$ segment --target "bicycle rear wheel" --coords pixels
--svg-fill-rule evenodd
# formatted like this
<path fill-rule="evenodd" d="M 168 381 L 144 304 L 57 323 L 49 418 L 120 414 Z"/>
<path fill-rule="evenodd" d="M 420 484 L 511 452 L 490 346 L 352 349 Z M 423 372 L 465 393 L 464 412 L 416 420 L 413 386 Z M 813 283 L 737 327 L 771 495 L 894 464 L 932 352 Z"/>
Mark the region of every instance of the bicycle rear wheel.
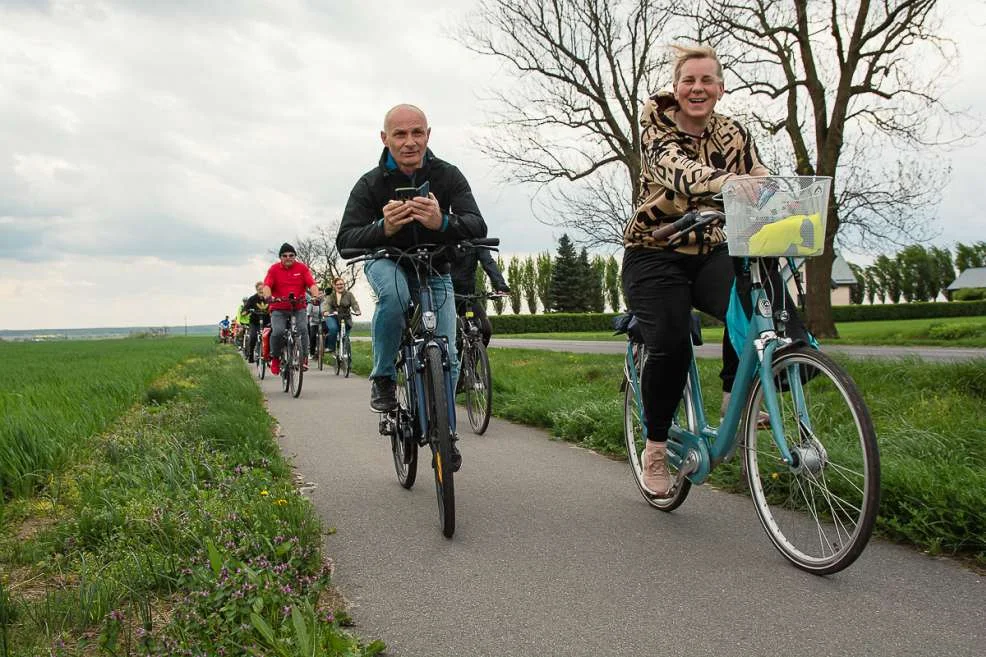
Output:
<path fill-rule="evenodd" d="M 773 360 L 772 371 L 779 404 L 780 420 L 793 463 L 785 464 L 769 430 L 757 430 L 756 416 L 766 407 L 762 385 L 758 379 L 752 388 L 745 413 L 744 454 L 748 480 L 758 516 L 765 531 L 776 548 L 798 568 L 820 575 L 838 572 L 853 563 L 863 551 L 873 531 L 879 503 L 880 487 L 879 451 L 868 408 L 851 377 L 830 358 L 816 349 L 801 347 L 784 351 Z"/>
<path fill-rule="evenodd" d="M 640 382 L 640 378 L 647 352 L 642 344 L 633 347 L 633 361 L 625 364 L 627 378 L 624 384 L 625 397 L 624 402 L 624 426 L 625 444 L 632 477 L 640 493 L 650 506 L 668 512 L 677 508 L 686 500 L 692 483 L 686 478 L 670 491 L 667 497 L 656 496 L 643 485 L 642 456 L 646 443 L 646 439 Z M 686 380 L 683 397 L 672 421 L 673 425 L 685 428 L 697 434 L 697 423 L 690 388 Z M 668 465 L 672 480 L 677 476 L 677 470 L 669 458 Z M 630 377 L 632 367 L 635 371 L 635 383 Z"/>
<path fill-rule="evenodd" d="M 418 459 L 418 443 L 414 433 L 411 410 L 412 406 L 407 374 L 402 360 L 397 363 L 396 395 L 398 402 L 398 408 L 395 414 L 395 423 L 394 432 L 391 437 L 391 443 L 395 469 L 399 483 L 406 489 L 410 489 L 415 483 Z"/>
<path fill-rule="evenodd" d="M 465 375 L 464 388 L 467 413 L 473 432 L 478 435 L 482 435 L 487 429 L 490 419 L 492 395 L 491 376 L 488 355 L 481 340 L 476 340 L 466 351 L 466 356 L 463 360 L 463 367 L 460 372 L 460 377 Z"/>
<path fill-rule="evenodd" d="M 302 352 L 302 346 L 300 340 L 293 341 L 290 362 L 290 391 L 293 397 L 299 397 L 302 389 L 303 377 L 304 374 L 303 363 L 304 354 Z"/>
<path fill-rule="evenodd" d="M 352 359 L 351 346 L 350 340 L 348 334 L 344 337 L 342 346 L 343 362 L 344 375 L 347 379 L 351 372 Z"/>
<path fill-rule="evenodd" d="M 449 410 L 441 352 L 438 346 L 426 347 L 424 376 L 425 392 L 427 397 L 428 429 L 428 439 L 433 455 L 432 461 L 440 519 L 443 535 L 450 539 L 454 533 L 455 524 L 454 477 L 452 463 L 452 438 L 449 420 Z"/>

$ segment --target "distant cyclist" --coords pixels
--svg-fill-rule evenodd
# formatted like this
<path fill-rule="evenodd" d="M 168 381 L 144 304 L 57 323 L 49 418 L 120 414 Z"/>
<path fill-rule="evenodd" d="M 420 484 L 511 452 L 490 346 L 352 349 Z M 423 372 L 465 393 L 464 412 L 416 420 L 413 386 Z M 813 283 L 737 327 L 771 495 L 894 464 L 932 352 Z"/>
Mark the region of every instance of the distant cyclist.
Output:
<path fill-rule="evenodd" d="M 258 336 L 261 330 L 270 325 L 270 320 L 269 307 L 262 294 L 264 285 L 262 281 L 258 281 L 255 285 L 255 294 L 247 298 L 244 308 L 249 317 L 249 329 L 247 350 L 249 362 L 254 362 L 254 353 Z"/>
<path fill-rule="evenodd" d="M 302 353 L 308 354 L 307 312 L 305 306 L 305 294 L 306 290 L 314 297 L 319 298 L 321 293 L 307 265 L 296 260 L 296 250 L 288 243 L 283 243 L 279 250 L 279 261 L 270 266 L 264 280 L 263 295 L 266 301 L 274 297 L 281 300 L 270 302 L 272 332 L 271 337 L 271 374 L 280 375 L 280 356 L 285 334 L 290 321 L 290 314 L 294 315 L 300 334 Z M 288 298 L 290 294 L 294 295 L 296 306 L 292 308 Z M 307 369 L 308 361 L 307 356 L 302 365 L 303 369 Z"/>
<path fill-rule="evenodd" d="M 352 316 L 359 316 L 361 312 L 356 298 L 346 287 L 345 279 L 337 276 L 333 281 L 333 287 L 324 298 L 321 305 L 321 309 L 327 333 L 326 344 L 326 349 L 334 348 L 339 330 L 340 321 L 345 321 L 348 330 L 352 328 Z"/>
<path fill-rule="evenodd" d="M 231 329 L 231 323 L 228 315 L 226 315 L 223 320 L 219 321 L 219 333 L 221 342 L 226 342 L 228 341 Z"/>
<path fill-rule="evenodd" d="M 321 303 L 325 297 L 317 298 L 308 294 L 307 317 L 307 328 L 309 340 L 309 357 L 315 357 L 317 348 L 319 331 L 322 320 Z"/>

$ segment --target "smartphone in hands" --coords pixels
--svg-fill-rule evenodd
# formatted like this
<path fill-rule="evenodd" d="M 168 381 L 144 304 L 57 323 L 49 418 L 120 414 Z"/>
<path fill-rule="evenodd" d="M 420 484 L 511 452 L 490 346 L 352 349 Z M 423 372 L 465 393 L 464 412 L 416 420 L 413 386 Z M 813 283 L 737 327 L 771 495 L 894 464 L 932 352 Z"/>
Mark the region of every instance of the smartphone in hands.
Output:
<path fill-rule="evenodd" d="M 395 189 L 395 196 L 396 200 L 403 201 L 409 200 L 416 197 L 428 197 L 430 190 L 430 184 L 426 180 L 423 184 L 417 187 L 401 187 Z"/>

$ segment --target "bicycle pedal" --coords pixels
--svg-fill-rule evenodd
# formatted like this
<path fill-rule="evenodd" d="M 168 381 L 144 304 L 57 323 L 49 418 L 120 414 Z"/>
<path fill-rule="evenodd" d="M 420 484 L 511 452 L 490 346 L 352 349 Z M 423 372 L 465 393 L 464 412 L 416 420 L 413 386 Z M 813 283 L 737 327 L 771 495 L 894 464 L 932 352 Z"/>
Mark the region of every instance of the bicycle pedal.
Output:
<path fill-rule="evenodd" d="M 381 417 L 378 427 L 378 430 L 381 435 L 393 436 L 395 432 L 395 424 L 394 419 L 390 416 L 385 415 Z"/>

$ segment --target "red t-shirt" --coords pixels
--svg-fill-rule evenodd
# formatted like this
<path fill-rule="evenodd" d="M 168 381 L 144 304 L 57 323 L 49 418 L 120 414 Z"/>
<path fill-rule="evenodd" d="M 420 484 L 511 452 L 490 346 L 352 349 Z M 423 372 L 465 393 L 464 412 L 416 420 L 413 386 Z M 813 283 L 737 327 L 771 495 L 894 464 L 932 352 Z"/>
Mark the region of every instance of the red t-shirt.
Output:
<path fill-rule="evenodd" d="M 273 264 L 269 269 L 263 283 L 270 288 L 273 297 L 288 297 L 292 292 L 295 296 L 296 302 L 295 310 L 306 308 L 305 291 L 316 283 L 309 269 L 304 263 L 296 261 L 291 267 L 285 267 L 279 262 Z M 271 310 L 291 310 L 289 301 L 270 303 Z"/>

